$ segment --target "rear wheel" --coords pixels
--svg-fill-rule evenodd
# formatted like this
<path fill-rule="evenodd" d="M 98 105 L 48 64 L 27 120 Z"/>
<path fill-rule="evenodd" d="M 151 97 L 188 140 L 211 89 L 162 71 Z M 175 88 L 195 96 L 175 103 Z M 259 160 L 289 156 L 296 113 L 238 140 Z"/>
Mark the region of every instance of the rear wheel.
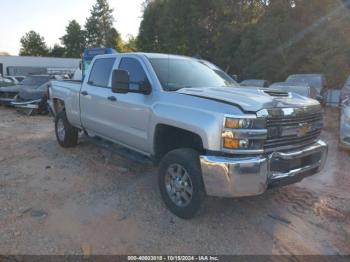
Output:
<path fill-rule="evenodd" d="M 68 122 L 65 111 L 63 111 L 58 114 L 57 115 L 55 119 L 55 131 L 57 140 L 60 145 L 65 148 L 72 147 L 76 146 L 78 142 L 78 129 L 74 127 Z"/>
<path fill-rule="evenodd" d="M 192 218 L 199 210 L 204 200 L 205 196 L 201 170 L 199 160 L 199 155 L 194 149 L 176 149 L 176 150 L 169 152 L 161 161 L 159 169 L 159 186 L 162 198 L 169 210 L 177 216 L 186 219 Z"/>

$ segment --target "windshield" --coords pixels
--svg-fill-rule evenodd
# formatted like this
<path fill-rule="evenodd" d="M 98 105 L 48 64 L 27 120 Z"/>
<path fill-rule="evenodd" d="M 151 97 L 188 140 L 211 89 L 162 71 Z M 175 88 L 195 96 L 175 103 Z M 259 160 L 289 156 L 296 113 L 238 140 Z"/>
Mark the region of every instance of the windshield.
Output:
<path fill-rule="evenodd" d="M 197 60 L 191 59 L 177 59 L 158 58 L 154 59 L 149 59 L 161 83 L 164 90 L 170 91 L 174 91 L 178 90 L 182 88 L 209 87 L 235 87 L 239 85 L 224 72 L 217 68 L 213 69 L 204 63 Z"/>
<path fill-rule="evenodd" d="M 32 76 L 24 79 L 20 84 L 20 85 L 37 86 L 41 85 L 50 80 L 50 76 Z"/>

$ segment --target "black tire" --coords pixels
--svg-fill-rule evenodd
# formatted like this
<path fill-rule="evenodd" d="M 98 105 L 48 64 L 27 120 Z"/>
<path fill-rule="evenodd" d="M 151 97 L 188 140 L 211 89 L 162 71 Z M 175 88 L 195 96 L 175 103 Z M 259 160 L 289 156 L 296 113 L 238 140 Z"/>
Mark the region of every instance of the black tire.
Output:
<path fill-rule="evenodd" d="M 56 117 L 55 118 L 55 132 L 57 140 L 60 145 L 65 148 L 74 147 L 78 144 L 78 129 L 74 127 L 68 122 L 67 117 L 65 111 L 61 111 L 63 112 L 58 113 Z M 64 134 L 60 133 L 60 135 L 58 129 L 60 125 L 62 125 L 63 123 L 64 130 Z"/>
<path fill-rule="evenodd" d="M 199 156 L 198 152 L 192 149 L 183 148 L 174 150 L 166 154 L 161 161 L 159 167 L 159 177 L 158 181 L 161 194 L 163 200 L 165 204 L 172 213 L 181 218 L 185 219 L 189 219 L 195 216 L 195 215 L 200 209 L 204 201 L 205 197 L 205 192 L 202 178 L 202 174 L 200 165 Z M 186 206 L 180 206 L 175 203 L 171 198 L 168 192 L 166 184 L 166 178 L 168 170 L 175 165 L 179 165 L 184 168 L 187 172 L 190 181 L 192 192 L 192 196 L 189 202 Z"/>

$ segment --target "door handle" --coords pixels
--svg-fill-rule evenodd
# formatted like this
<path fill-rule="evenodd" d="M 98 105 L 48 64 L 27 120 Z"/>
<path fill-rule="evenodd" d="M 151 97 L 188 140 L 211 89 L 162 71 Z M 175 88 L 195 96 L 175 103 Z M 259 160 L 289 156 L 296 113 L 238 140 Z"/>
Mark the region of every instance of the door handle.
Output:
<path fill-rule="evenodd" d="M 89 94 L 88 93 L 87 91 L 83 91 L 82 90 L 81 95 L 85 96 Z"/>
<path fill-rule="evenodd" d="M 108 100 L 113 101 L 117 101 L 117 98 L 114 96 L 110 96 L 109 95 Z"/>

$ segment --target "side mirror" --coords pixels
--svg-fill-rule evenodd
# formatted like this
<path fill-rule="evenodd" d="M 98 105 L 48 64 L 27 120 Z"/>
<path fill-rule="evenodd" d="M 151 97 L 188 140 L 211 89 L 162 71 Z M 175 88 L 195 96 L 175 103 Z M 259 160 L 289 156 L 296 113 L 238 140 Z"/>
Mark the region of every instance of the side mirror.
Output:
<path fill-rule="evenodd" d="M 129 74 L 128 72 L 124 70 L 116 69 L 117 70 L 113 70 L 112 77 L 112 92 L 115 93 L 128 93 L 129 91 Z"/>

